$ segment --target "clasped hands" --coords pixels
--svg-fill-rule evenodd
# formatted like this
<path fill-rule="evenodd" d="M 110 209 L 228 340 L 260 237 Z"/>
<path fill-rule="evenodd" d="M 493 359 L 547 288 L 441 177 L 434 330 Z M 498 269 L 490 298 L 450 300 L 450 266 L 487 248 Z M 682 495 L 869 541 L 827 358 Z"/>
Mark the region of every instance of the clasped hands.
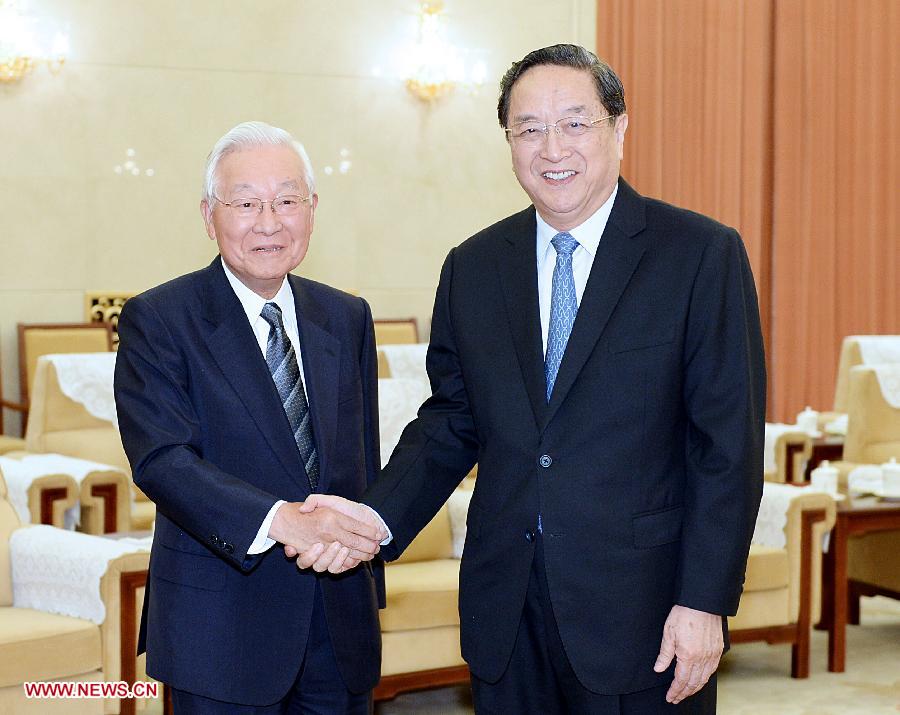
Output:
<path fill-rule="evenodd" d="M 370 560 L 380 551 L 380 542 L 387 538 L 387 533 L 379 518 L 367 507 L 335 495 L 312 494 L 305 502 L 286 503 L 278 509 L 269 531 L 269 536 L 284 545 L 285 554 L 290 558 L 297 556 L 297 566 L 302 569 L 311 568 L 318 572 L 328 571 L 337 574 L 357 566 L 360 562 Z"/>

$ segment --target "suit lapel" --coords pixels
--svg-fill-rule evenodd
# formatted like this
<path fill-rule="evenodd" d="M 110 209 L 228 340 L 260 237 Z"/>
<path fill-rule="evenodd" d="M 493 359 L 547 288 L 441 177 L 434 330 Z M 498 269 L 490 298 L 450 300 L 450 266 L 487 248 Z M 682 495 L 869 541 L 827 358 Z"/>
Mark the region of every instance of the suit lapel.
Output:
<path fill-rule="evenodd" d="M 645 242 L 638 235 L 645 227 L 644 209 L 641 197 L 621 178 L 618 193 L 592 265 L 590 273 L 547 409 L 544 413 L 544 420 L 540 426 L 543 431 L 552 419 L 579 375 L 601 335 L 622 293 L 628 284 L 645 250 Z"/>
<path fill-rule="evenodd" d="M 319 492 L 327 492 L 329 476 L 328 461 L 336 445 L 339 393 L 340 341 L 328 330 L 329 320 L 325 311 L 313 297 L 302 279 L 288 275 L 294 296 L 300 341 L 300 349 L 304 372 L 305 384 L 313 425 L 313 430 L 320 466 Z"/>
<path fill-rule="evenodd" d="M 204 318 L 212 325 L 212 331 L 207 338 L 207 344 L 215 361 L 288 473 L 307 492 L 309 487 L 297 447 L 281 401 L 244 310 L 229 284 L 217 257 L 204 273 L 207 281 L 203 299 Z"/>
<path fill-rule="evenodd" d="M 506 306 L 508 319 L 518 360 L 537 426 L 542 424 L 547 407 L 538 295 L 536 245 L 536 224 L 534 208 L 530 207 L 513 217 L 506 238 L 505 252 L 498 255 L 498 272 Z"/>

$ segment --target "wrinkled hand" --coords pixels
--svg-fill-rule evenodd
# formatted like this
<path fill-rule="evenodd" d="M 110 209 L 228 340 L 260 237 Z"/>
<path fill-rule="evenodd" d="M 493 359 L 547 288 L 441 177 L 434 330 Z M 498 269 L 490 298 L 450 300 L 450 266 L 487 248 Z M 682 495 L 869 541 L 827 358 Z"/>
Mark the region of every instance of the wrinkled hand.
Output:
<path fill-rule="evenodd" d="M 674 679 L 666 695 L 666 701 L 676 704 L 699 691 L 707 682 L 717 668 L 724 648 L 721 616 L 675 604 L 671 610 L 664 627 L 660 651 L 654 666 L 655 672 L 664 672 L 675 657 L 676 661 Z"/>
<path fill-rule="evenodd" d="M 361 561 L 370 559 L 374 556 L 338 542 L 332 542 L 326 546 L 326 542 L 320 542 L 305 550 L 286 547 L 284 552 L 290 557 L 298 554 L 297 564 L 298 568 L 312 568 L 319 572 L 327 570 L 332 573 L 339 573 L 356 567 Z M 377 531 L 377 539 L 379 543 L 388 536 L 380 519 L 367 507 L 335 495 L 321 494 L 312 494 L 301 506 L 301 512 L 308 513 L 323 509 L 331 509 L 359 522 L 369 524 Z"/>
<path fill-rule="evenodd" d="M 311 566 L 318 571 L 324 571 L 344 553 L 342 562 L 351 557 L 357 562 L 370 559 L 379 551 L 383 530 L 372 523 L 371 513 L 367 521 L 362 521 L 332 508 L 317 508 L 315 503 L 308 507 L 303 503 L 287 503 L 277 510 L 269 531 L 270 537 L 285 545 L 285 552 L 289 557 L 298 554 L 314 556 L 308 563 L 304 562 L 302 569 Z M 325 554 L 330 554 L 331 559 L 325 563 Z"/>

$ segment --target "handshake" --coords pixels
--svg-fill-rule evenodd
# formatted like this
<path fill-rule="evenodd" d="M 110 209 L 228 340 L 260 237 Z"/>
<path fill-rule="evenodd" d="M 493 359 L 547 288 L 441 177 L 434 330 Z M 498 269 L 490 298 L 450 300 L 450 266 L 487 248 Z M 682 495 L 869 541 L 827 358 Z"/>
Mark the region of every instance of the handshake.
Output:
<path fill-rule="evenodd" d="M 384 524 L 374 511 L 363 505 L 335 495 L 323 494 L 312 494 L 305 502 L 285 503 L 277 511 L 269 531 L 270 537 L 283 544 L 286 556 L 291 557 L 297 556 L 297 566 L 302 569 L 311 568 L 318 572 L 328 571 L 335 574 L 354 568 L 362 561 L 371 560 L 380 549 L 380 544 L 389 534 Z"/>

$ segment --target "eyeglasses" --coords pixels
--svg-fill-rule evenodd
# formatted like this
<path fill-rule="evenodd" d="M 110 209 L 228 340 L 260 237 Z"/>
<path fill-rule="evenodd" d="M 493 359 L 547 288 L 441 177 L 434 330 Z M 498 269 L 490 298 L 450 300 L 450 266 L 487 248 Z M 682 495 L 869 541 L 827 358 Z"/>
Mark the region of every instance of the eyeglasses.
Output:
<path fill-rule="evenodd" d="M 248 198 L 239 198 L 229 202 L 225 202 L 214 196 L 216 201 L 229 208 L 237 215 L 241 217 L 250 217 L 262 214 L 264 204 L 270 204 L 273 213 L 283 216 L 295 215 L 300 211 L 302 204 L 311 200 L 311 196 L 304 197 L 297 195 L 284 195 L 271 200 L 262 200 L 254 197 Z"/>
<path fill-rule="evenodd" d="M 509 137 L 525 144 L 537 144 L 549 136 L 550 129 L 554 127 L 558 136 L 570 139 L 580 138 L 596 125 L 601 122 L 612 118 L 616 115 L 608 115 L 594 120 L 584 117 L 575 116 L 562 118 L 550 124 L 545 124 L 536 120 L 527 120 L 516 124 L 504 130 Z"/>

